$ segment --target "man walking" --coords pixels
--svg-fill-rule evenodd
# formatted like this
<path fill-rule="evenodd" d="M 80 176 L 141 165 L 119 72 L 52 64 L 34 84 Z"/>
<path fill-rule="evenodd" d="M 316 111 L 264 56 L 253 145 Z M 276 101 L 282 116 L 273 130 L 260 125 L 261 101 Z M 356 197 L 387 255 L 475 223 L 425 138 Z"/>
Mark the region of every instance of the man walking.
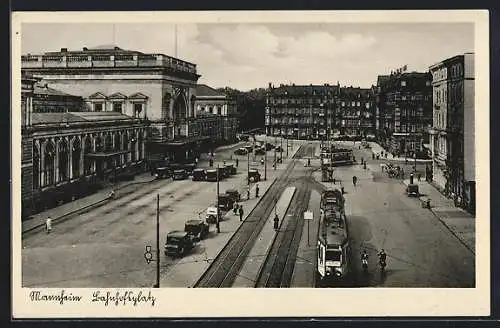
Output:
<path fill-rule="evenodd" d="M 250 185 L 248 185 L 247 188 L 247 200 L 250 200 Z"/>
<path fill-rule="evenodd" d="M 46 220 L 46 229 L 47 233 L 50 233 L 52 229 L 52 221 L 50 215 Z"/>
<path fill-rule="evenodd" d="M 242 221 L 244 212 L 243 207 L 241 204 L 239 207 L 239 212 L 240 222 Z"/>
<path fill-rule="evenodd" d="M 238 167 L 239 161 L 238 157 L 237 159 L 236 157 L 236 167 Z"/>
<path fill-rule="evenodd" d="M 257 182 L 256 186 L 256 190 L 255 188 L 256 194 L 256 198 L 260 197 L 259 196 L 259 185 Z"/>
<path fill-rule="evenodd" d="M 278 231 L 279 227 L 279 218 L 277 214 L 276 214 L 273 221 L 274 221 L 274 230 L 277 231 Z"/>

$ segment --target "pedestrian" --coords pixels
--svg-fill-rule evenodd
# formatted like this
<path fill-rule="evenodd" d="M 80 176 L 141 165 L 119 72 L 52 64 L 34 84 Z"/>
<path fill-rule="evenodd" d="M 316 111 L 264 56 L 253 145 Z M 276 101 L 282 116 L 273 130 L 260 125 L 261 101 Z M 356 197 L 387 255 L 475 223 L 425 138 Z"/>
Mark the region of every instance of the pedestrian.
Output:
<path fill-rule="evenodd" d="M 45 222 L 46 228 L 46 232 L 49 233 L 51 232 L 52 228 L 52 221 L 50 215 L 46 220 L 46 224 Z"/>
<path fill-rule="evenodd" d="M 213 160 L 211 157 L 209 160 L 209 166 L 212 167 L 213 167 Z"/>
<path fill-rule="evenodd" d="M 336 178 L 333 178 L 333 183 L 336 184 Z"/>
<path fill-rule="evenodd" d="M 376 159 L 375 158 L 375 154 L 373 152 L 372 154 L 372 160 Z"/>
<path fill-rule="evenodd" d="M 250 185 L 248 185 L 247 190 L 247 200 L 251 199 L 250 198 Z"/>
<path fill-rule="evenodd" d="M 226 165 L 226 160 L 223 160 L 223 165 Z"/>
<path fill-rule="evenodd" d="M 274 230 L 277 231 L 278 231 L 279 227 L 279 218 L 277 214 L 276 214 L 273 220 L 274 222 Z"/>
<path fill-rule="evenodd" d="M 418 173 L 417 178 L 420 183 L 421 180 L 421 173 Z"/>
<path fill-rule="evenodd" d="M 239 207 L 239 211 L 240 223 L 243 219 L 243 216 L 244 212 L 243 207 L 241 204 Z"/>
<path fill-rule="evenodd" d="M 114 199 L 115 198 L 115 194 L 114 190 L 111 190 L 109 196 L 109 198 Z"/>
<path fill-rule="evenodd" d="M 238 167 L 239 161 L 238 157 L 237 159 L 236 157 L 236 167 Z"/>
<path fill-rule="evenodd" d="M 413 173 L 410 173 L 410 184 L 413 184 L 414 178 L 414 177 Z"/>
<path fill-rule="evenodd" d="M 256 198 L 260 197 L 259 196 L 259 185 L 257 182 L 255 190 L 256 192 Z"/>
<path fill-rule="evenodd" d="M 238 210 L 239 206 L 238 202 L 235 202 L 233 206 L 233 211 L 234 215 L 237 215 L 238 214 Z"/>
<path fill-rule="evenodd" d="M 264 166 L 264 158 L 261 158 L 261 162 L 260 160 L 262 166 L 263 164 Z"/>
<path fill-rule="evenodd" d="M 195 157 L 195 162 L 197 166 L 199 159 L 198 161 L 198 157 Z"/>

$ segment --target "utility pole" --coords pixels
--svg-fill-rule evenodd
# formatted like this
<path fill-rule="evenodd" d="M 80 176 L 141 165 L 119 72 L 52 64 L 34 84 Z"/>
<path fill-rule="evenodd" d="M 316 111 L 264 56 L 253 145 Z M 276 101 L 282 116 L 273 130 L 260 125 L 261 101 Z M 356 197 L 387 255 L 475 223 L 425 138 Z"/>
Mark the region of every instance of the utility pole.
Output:
<path fill-rule="evenodd" d="M 264 138 L 264 152 L 265 150 L 264 159 L 264 181 L 268 180 L 267 179 L 267 135 L 265 135 Z"/>
<path fill-rule="evenodd" d="M 276 148 L 277 146 L 277 139 L 275 134 L 274 143 L 274 166 L 273 164 L 274 170 L 276 170 L 277 162 L 276 164 L 277 158 Z"/>
<path fill-rule="evenodd" d="M 247 156 L 247 185 L 250 185 L 249 168 L 250 170 L 250 154 L 248 151 Z"/>
<path fill-rule="evenodd" d="M 156 256 L 157 256 L 156 261 L 156 283 L 155 288 L 160 288 L 160 248 L 159 227 L 159 194 L 157 194 L 157 203 L 156 232 L 156 251 L 157 249 Z"/>
<path fill-rule="evenodd" d="M 217 189 L 216 193 L 217 201 L 216 203 L 217 207 L 217 212 L 216 225 L 217 233 L 220 233 L 220 229 L 219 216 L 220 218 L 219 209 L 219 164 L 217 164 Z"/>

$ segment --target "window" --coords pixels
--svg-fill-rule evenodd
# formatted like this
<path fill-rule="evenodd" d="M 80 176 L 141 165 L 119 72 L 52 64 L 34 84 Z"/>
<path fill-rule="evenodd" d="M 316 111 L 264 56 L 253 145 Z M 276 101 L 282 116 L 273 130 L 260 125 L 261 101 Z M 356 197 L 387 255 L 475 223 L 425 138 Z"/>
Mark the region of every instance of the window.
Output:
<path fill-rule="evenodd" d="M 114 102 L 116 103 L 113 103 L 113 111 L 116 112 L 122 113 L 122 103 L 118 102 Z"/>
<path fill-rule="evenodd" d="M 354 107 L 355 105 L 355 101 L 352 101 L 351 106 Z"/>
<path fill-rule="evenodd" d="M 331 261 L 341 261 L 341 252 L 337 250 L 327 250 L 326 253 L 326 260 Z"/>
<path fill-rule="evenodd" d="M 401 82 L 401 86 L 406 86 L 406 81 L 402 80 Z"/>
<path fill-rule="evenodd" d="M 346 102 L 342 101 L 341 106 L 344 107 L 345 107 L 345 103 Z"/>
<path fill-rule="evenodd" d="M 358 100 L 357 104 L 358 108 L 360 106 L 360 102 Z"/>
<path fill-rule="evenodd" d="M 94 110 L 95 112 L 99 112 L 103 111 L 103 103 L 94 103 Z"/>
<path fill-rule="evenodd" d="M 210 106 L 209 109 L 209 113 L 212 114 L 213 114 L 213 107 Z"/>
<path fill-rule="evenodd" d="M 141 112 L 142 112 L 143 106 L 143 104 L 139 103 L 135 103 L 134 106 L 134 117 L 139 117 Z"/>

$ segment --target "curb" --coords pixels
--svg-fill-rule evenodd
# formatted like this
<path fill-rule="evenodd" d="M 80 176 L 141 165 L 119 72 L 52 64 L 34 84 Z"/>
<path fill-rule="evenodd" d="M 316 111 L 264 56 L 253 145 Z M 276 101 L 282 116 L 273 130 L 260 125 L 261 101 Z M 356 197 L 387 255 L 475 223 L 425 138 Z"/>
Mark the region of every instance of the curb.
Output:
<path fill-rule="evenodd" d="M 222 252 L 229 244 L 231 240 L 235 237 L 242 226 L 242 224 L 240 224 L 236 230 L 223 246 L 212 259 L 211 262 L 207 268 L 201 272 L 201 273 L 192 284 L 187 288 L 196 288 L 196 286 L 201 279 L 205 273 L 210 267 L 218 258 Z M 276 183 L 277 179 L 276 177 L 264 193 L 262 195 L 252 210 L 252 211 L 248 212 L 245 218 L 242 223 L 245 221 L 248 216 L 252 213 L 262 200 L 271 188 L 275 183 Z"/>
<path fill-rule="evenodd" d="M 86 213 L 92 209 L 97 208 L 103 205 L 109 201 L 110 197 L 108 196 L 103 199 L 84 206 L 59 216 L 52 219 L 52 223 L 54 224 L 63 222 L 69 219 L 74 215 L 78 214 L 79 215 Z M 32 232 L 40 228 L 45 226 L 44 222 L 36 225 L 32 227 L 26 229 L 22 231 L 22 235 L 23 235 L 29 232 Z M 129 184 L 122 186 L 114 190 L 120 190 L 126 187 L 142 184 L 149 183 L 156 179 L 151 180 L 138 182 L 133 182 Z M 132 191 L 118 196 L 116 200 L 129 194 L 134 191 Z"/>
<path fill-rule="evenodd" d="M 432 208 L 432 205 L 431 207 L 427 209 L 432 213 L 434 217 L 436 217 L 449 232 L 464 246 L 473 254 L 475 255 L 475 251 L 464 241 L 463 241 L 461 237 L 456 234 L 446 223 Z M 418 198 L 421 202 L 423 197 L 424 196 L 419 196 Z M 406 181 L 401 182 L 406 186 Z M 432 184 L 431 187 L 433 188 Z"/>

